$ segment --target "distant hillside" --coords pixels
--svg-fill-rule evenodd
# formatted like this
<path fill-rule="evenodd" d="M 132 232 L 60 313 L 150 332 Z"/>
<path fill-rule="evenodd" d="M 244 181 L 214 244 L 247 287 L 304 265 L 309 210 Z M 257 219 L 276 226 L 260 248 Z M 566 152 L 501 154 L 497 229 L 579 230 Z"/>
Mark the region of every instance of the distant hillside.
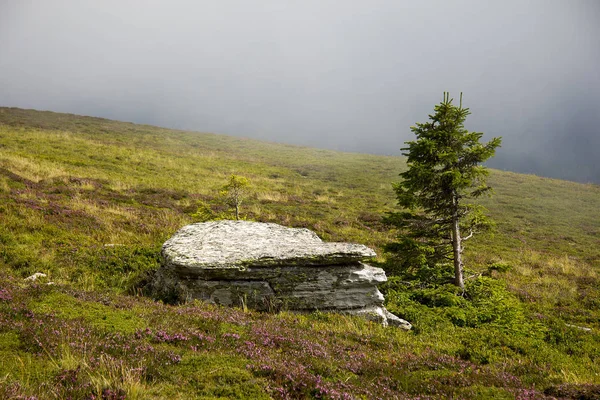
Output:
<path fill-rule="evenodd" d="M 472 280 L 482 275 L 496 280 L 525 319 L 537 324 L 530 341 L 522 338 L 498 321 L 482 326 L 460 326 L 461 304 L 442 309 L 444 292 L 425 294 L 436 300 L 426 304 L 419 296 L 403 297 L 396 285 L 388 288 L 391 309 L 416 323 L 413 334 L 391 333 L 345 317 L 246 315 L 238 310 L 229 322 L 228 310 L 210 308 L 169 308 L 124 295 L 139 294 L 147 273 L 157 267 L 160 245 L 179 228 L 209 214 L 222 217 L 230 214 L 217 193 L 232 173 L 249 178 L 253 190 L 240 209 L 244 218 L 312 229 L 325 240 L 359 242 L 376 248 L 379 262 L 386 261 L 381 249 L 395 234 L 381 223 L 381 215 L 396 208 L 391 184 L 405 167 L 404 158 L 338 152 L 203 133 L 173 130 L 97 118 L 0 107 L 0 291 L 0 353 L 15 360 L 0 368 L 0 393 L 43 393 L 38 384 L 75 368 L 87 359 L 84 350 L 62 343 L 73 324 L 82 324 L 101 344 L 108 334 L 132 335 L 139 329 L 154 329 L 148 337 L 137 332 L 139 345 L 148 342 L 183 359 L 170 366 L 165 352 L 154 374 L 137 377 L 145 398 L 171 397 L 179 384 L 190 397 L 319 397 L 317 375 L 332 398 L 347 392 L 367 398 L 424 394 L 470 398 L 518 398 L 530 389 L 543 398 L 542 388 L 557 388 L 563 384 L 600 384 L 600 305 L 600 186 L 492 170 L 489 180 L 496 193 L 482 201 L 497 224 L 495 233 L 468 242 L 466 262 Z M 47 349 L 35 344 L 29 312 L 45 321 L 64 321 L 63 334 Z M 257 343 L 266 369 L 260 370 L 251 355 L 236 355 L 231 349 L 235 335 Z M 189 336 L 196 326 L 207 327 L 203 333 L 217 342 L 156 339 L 158 325 L 170 335 L 177 329 Z M 282 329 L 298 343 L 260 344 L 255 329 Z M 300 346 L 294 379 L 273 371 L 286 365 L 278 348 L 290 350 Z M 36 272 L 45 272 L 57 287 L 23 289 L 18 282 Z M 329 352 L 346 350 L 373 354 L 372 366 L 360 357 L 341 366 Z M 175 374 L 189 375 L 194 368 L 221 377 L 194 387 L 193 381 L 176 381 Z M 309 354 L 303 344 L 322 333 L 332 341 Z M 371 393 L 357 389 L 382 377 L 380 370 L 393 377 L 384 385 L 392 392 L 370 386 Z M 29 383 L 10 372 L 19 365 L 17 359 L 30 361 L 22 370 Z M 224 387 L 249 384 L 252 392 L 226 393 Z M 112 356 L 125 361 L 132 355 L 122 348 Z M 502 373 L 511 374 L 512 384 L 502 387 Z M 189 348 L 208 344 L 201 356 Z M 395 373 L 391 362 L 406 363 Z M 104 375 L 110 374 L 114 365 L 106 362 Z M 219 375 L 230 367 L 237 371 L 234 375 Z M 295 378 L 313 388 L 305 392 Z M 318 351 L 328 353 L 320 364 Z M 592 329 L 591 334 L 569 325 Z M 347 379 L 348 389 L 336 383 Z M 67 363 L 70 351 L 75 361 Z M 461 384 L 461 373 L 469 371 Z"/>
<path fill-rule="evenodd" d="M 358 154 L 263 142 L 221 135 L 172 130 L 90 117 L 12 108 L 0 108 L 2 168 L 41 185 L 56 178 L 84 178 L 103 181 L 103 188 L 125 196 L 150 187 L 167 191 L 180 191 L 181 200 L 165 200 L 164 208 L 177 207 L 190 213 L 197 200 L 216 201 L 217 192 L 231 173 L 247 176 L 253 183 L 255 191 L 246 208 L 248 218 L 310 227 L 329 239 L 358 240 L 374 246 L 380 245 L 388 233 L 377 222 L 381 213 L 396 207 L 391 186 L 405 166 L 403 158 Z M 518 242 L 534 249 L 586 257 L 589 262 L 598 263 L 600 253 L 588 254 L 599 242 L 600 218 L 596 210 L 600 209 L 600 186 L 492 170 L 490 183 L 495 189 L 494 197 L 483 201 L 498 224 L 498 232 L 511 250 Z M 95 195 L 108 195 L 107 191 L 97 190 Z M 365 228 L 371 233 L 360 240 Z M 154 198 L 162 197 L 160 193 L 153 193 Z"/>

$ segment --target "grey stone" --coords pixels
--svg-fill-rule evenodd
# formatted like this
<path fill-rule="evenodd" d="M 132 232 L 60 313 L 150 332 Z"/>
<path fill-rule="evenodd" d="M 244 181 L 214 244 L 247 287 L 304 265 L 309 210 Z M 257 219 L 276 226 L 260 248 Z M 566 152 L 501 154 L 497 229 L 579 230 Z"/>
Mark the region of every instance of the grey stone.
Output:
<path fill-rule="evenodd" d="M 182 228 L 162 246 L 162 265 L 149 286 L 155 297 L 180 301 L 198 299 L 229 306 L 245 306 L 259 310 L 273 310 L 282 309 L 303 311 L 328 310 L 361 315 L 384 324 L 389 324 L 410 330 L 410 324 L 389 313 L 383 306 L 384 298 L 376 286 L 387 279 L 383 270 L 368 265 L 363 262 L 375 256 L 375 251 L 363 245 L 344 243 L 325 243 L 311 230 L 284 227 L 276 224 L 241 221 L 219 221 L 188 225 Z"/>
<path fill-rule="evenodd" d="M 357 315 L 361 316 L 365 318 L 382 324 L 385 326 L 394 326 L 406 330 L 412 329 L 412 326 L 409 322 L 402 319 L 393 314 L 383 307 L 381 306 L 373 306 L 355 310 L 351 310 L 347 312 L 348 314 Z"/>
<path fill-rule="evenodd" d="M 245 305 L 252 308 L 266 309 L 267 307 L 262 305 L 265 299 L 271 298 L 275 295 L 268 282 L 258 281 L 212 281 L 196 280 L 193 284 L 188 286 L 187 291 L 188 295 L 193 299 L 199 299 L 213 303 L 226 306 L 241 306 Z"/>
<path fill-rule="evenodd" d="M 405 330 L 409 330 L 412 329 L 412 325 L 407 321 L 398 317 L 387 310 L 387 309 L 383 308 L 383 311 L 385 315 L 387 322 L 388 325 L 397 327 Z"/>

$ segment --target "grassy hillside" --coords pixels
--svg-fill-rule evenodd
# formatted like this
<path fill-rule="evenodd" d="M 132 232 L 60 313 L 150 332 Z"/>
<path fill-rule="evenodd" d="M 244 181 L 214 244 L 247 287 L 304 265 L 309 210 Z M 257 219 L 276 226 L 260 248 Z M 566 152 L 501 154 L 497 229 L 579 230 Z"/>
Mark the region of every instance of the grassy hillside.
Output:
<path fill-rule="evenodd" d="M 147 273 L 157 267 L 159 246 L 180 227 L 198 219 L 197 209 L 207 207 L 220 216 L 230 213 L 217 194 L 232 173 L 250 178 L 253 190 L 241 209 L 245 218 L 312 229 L 326 240 L 359 242 L 376 248 L 383 266 L 382 246 L 395 234 L 382 225 L 379 217 L 396 206 L 390 184 L 406 166 L 401 158 L 336 152 L 209 134 L 194 133 L 72 115 L 0 107 L 0 352 L 4 361 L 0 370 L 0 398 L 35 396 L 41 398 L 151 398 L 373 398 L 377 397 L 466 398 L 597 398 L 600 394 L 600 369 L 600 187 L 493 170 L 488 182 L 496 189 L 493 197 L 482 200 L 497 223 L 496 233 L 469 242 L 467 261 L 470 278 L 468 299 L 453 294 L 451 287 L 413 287 L 393 278 L 386 288 L 389 309 L 415 323 L 411 333 L 381 328 L 358 319 L 319 313 L 308 315 L 247 313 L 200 304 L 166 306 L 138 296 Z M 43 271 L 55 285 L 25 284 L 22 278 Z"/>

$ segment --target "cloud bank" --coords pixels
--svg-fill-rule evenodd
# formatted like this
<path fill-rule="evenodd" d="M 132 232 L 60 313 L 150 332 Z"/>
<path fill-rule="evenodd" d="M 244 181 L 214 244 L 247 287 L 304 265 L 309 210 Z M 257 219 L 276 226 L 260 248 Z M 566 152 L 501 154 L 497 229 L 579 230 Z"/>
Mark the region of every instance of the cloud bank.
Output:
<path fill-rule="evenodd" d="M 445 91 L 464 92 L 465 103 L 472 111 L 467 128 L 485 133 L 485 137 L 503 136 L 503 146 L 489 165 L 497 168 L 600 184 L 600 45 L 600 2 L 593 0 L 552 0 L 485 2 L 474 0 L 387 1 L 321 0 L 286 1 L 274 0 L 171 1 L 11 0 L 0 2 L 0 105 L 84 114 L 169 127 L 236 135 L 289 143 L 376 154 L 399 154 L 404 141 L 413 139 L 409 126 L 425 120 Z"/>

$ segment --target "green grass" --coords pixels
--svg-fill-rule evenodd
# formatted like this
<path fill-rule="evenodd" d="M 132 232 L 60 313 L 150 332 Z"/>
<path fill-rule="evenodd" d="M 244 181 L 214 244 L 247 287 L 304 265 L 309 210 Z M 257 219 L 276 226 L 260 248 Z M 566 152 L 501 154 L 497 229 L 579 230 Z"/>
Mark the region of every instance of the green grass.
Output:
<path fill-rule="evenodd" d="M 131 310 L 117 310 L 101 303 L 93 302 L 84 302 L 64 293 L 55 292 L 44 297 L 42 301 L 30 303 L 30 309 L 33 313 L 48 314 L 52 314 L 58 318 L 67 320 L 76 319 L 83 319 L 86 323 L 95 328 L 123 333 L 132 333 L 147 327 L 146 320 L 138 316 L 139 311 L 135 309 Z"/>
<path fill-rule="evenodd" d="M 574 398 L 594 398 L 600 379 L 600 187 L 494 170 L 488 178 L 496 193 L 482 201 L 497 224 L 495 234 L 474 238 L 467 246 L 468 298 L 459 297 L 448 287 L 418 288 L 394 279 L 384 287 L 389 309 L 412 321 L 416 329 L 409 333 L 380 327 L 356 318 L 319 313 L 309 315 L 249 313 L 202 304 L 167 306 L 140 297 L 140 288 L 159 262 L 160 245 L 180 227 L 196 220 L 198 208 L 207 207 L 220 216 L 232 215 L 218 194 L 232 173 L 250 179 L 253 189 L 241 208 L 244 218 L 312 229 L 325 240 L 359 242 L 377 250 L 379 263 L 386 265 L 382 247 L 395 236 L 381 221 L 381 216 L 396 207 L 391 184 L 405 167 L 404 159 L 284 145 L 218 135 L 180 131 L 72 115 L 0 107 L 0 357 L 0 398 L 31 396 L 39 398 L 158 398 L 342 398 L 345 392 L 356 398 L 392 397 L 467 398 L 544 398 L 544 391 Z M 21 280 L 38 271 L 49 277 L 32 286 Z"/>

